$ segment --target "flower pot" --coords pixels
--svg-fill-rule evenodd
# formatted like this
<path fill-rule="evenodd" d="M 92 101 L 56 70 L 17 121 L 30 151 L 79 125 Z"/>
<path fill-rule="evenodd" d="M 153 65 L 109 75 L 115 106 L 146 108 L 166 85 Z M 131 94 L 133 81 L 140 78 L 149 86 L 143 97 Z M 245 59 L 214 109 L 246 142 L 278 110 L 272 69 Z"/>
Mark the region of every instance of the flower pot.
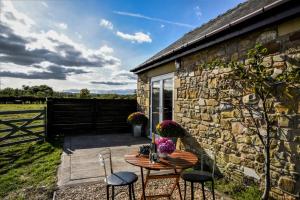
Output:
<path fill-rule="evenodd" d="M 133 125 L 133 136 L 136 137 L 141 137 L 142 131 L 142 125 Z"/>

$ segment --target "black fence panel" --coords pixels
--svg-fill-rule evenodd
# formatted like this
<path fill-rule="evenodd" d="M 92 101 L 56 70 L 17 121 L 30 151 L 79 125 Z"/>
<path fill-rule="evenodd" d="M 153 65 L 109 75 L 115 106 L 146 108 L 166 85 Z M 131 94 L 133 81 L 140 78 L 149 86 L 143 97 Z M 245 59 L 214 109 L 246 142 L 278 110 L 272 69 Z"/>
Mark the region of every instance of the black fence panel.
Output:
<path fill-rule="evenodd" d="M 137 104 L 136 100 L 114 99 L 60 99 L 55 98 L 47 100 L 47 130 L 48 136 L 60 134 L 79 133 L 94 133 L 98 134 L 119 133 L 127 133 L 131 131 L 131 127 L 127 124 L 127 118 L 130 113 L 135 112 L 137 108 Z"/>

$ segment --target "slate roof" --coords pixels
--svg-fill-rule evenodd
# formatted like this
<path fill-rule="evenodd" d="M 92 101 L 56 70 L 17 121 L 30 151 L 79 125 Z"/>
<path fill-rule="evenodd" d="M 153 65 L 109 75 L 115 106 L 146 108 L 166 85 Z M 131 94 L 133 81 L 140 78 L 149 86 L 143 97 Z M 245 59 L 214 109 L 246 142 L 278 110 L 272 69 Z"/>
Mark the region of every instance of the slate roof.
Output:
<path fill-rule="evenodd" d="M 259 9 L 272 3 L 276 2 L 276 0 L 249 0 L 245 2 L 240 4 L 234 8 L 229 10 L 223 14 L 220 15 L 214 19 L 191 31 L 187 33 L 182 37 L 178 40 L 173 43 L 166 48 L 156 54 L 134 69 L 130 71 L 135 71 L 142 68 L 151 62 L 152 63 L 159 58 L 165 54 L 174 50 L 189 42 L 193 41 L 204 36 L 209 33 L 230 23 Z"/>

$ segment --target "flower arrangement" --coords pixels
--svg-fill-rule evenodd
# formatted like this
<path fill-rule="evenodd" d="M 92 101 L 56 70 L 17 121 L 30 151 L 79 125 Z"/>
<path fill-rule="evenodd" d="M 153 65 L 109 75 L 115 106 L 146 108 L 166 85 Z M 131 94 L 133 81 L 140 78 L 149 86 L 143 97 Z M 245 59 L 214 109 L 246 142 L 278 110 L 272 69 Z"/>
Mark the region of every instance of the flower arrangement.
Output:
<path fill-rule="evenodd" d="M 158 152 L 166 154 L 170 154 L 174 152 L 176 148 L 176 147 L 172 140 L 168 138 L 160 137 L 162 138 L 157 139 L 156 142 L 157 147 L 158 151 Z"/>
<path fill-rule="evenodd" d="M 183 128 L 177 123 L 175 121 L 169 120 L 165 120 L 156 125 L 156 130 L 159 135 L 163 137 L 183 137 L 185 133 Z"/>
<path fill-rule="evenodd" d="M 148 122 L 146 121 L 148 120 L 146 116 L 143 113 L 139 112 L 135 112 L 131 114 L 130 114 L 127 119 L 128 123 L 132 124 L 133 125 L 142 125 Z"/>

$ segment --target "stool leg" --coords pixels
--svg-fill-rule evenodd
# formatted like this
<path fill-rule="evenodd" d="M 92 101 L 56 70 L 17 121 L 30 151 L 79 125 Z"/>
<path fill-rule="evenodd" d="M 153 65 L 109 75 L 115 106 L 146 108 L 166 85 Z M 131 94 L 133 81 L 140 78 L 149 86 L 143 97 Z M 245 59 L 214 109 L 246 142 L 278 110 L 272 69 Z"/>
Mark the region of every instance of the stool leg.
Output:
<path fill-rule="evenodd" d="M 184 181 L 184 200 L 186 199 L 186 181 Z"/>
<path fill-rule="evenodd" d="M 109 200 L 109 185 L 107 185 L 106 188 L 107 200 Z"/>
<path fill-rule="evenodd" d="M 134 184 L 132 184 L 132 188 L 133 200 L 135 200 L 135 195 L 134 188 Z"/>
<path fill-rule="evenodd" d="M 201 183 L 202 187 L 202 190 L 203 200 L 205 200 L 205 192 L 204 187 L 204 183 L 205 182 Z"/>
<path fill-rule="evenodd" d="M 194 200 L 194 189 L 193 185 L 194 185 L 192 181 L 191 184 L 191 200 Z"/>
<path fill-rule="evenodd" d="M 112 200 L 114 200 L 114 186 L 112 186 Z"/>
<path fill-rule="evenodd" d="M 129 189 L 129 199 L 132 200 L 132 196 L 131 189 L 132 191 L 131 187 L 131 184 L 128 185 Z"/>
<path fill-rule="evenodd" d="M 215 200 L 215 196 L 214 187 L 214 180 L 212 180 L 212 190 L 213 200 Z"/>

